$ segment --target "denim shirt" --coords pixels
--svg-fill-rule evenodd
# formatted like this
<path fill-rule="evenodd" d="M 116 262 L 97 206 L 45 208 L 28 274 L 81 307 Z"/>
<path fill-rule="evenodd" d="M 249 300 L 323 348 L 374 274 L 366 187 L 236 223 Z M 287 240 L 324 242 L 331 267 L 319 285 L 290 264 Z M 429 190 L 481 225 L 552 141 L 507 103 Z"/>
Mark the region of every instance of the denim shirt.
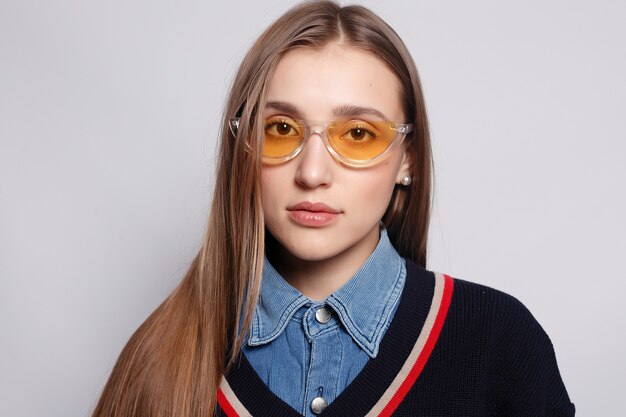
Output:
<path fill-rule="evenodd" d="M 341 288 L 321 302 L 309 299 L 285 281 L 266 258 L 263 268 L 260 295 L 247 342 L 242 348 L 243 353 L 262 380 L 278 397 L 304 416 L 315 416 L 310 404 L 317 397 L 322 397 L 328 405 L 340 394 L 362 369 L 367 361 L 377 355 L 380 342 L 394 315 L 406 277 L 406 269 L 404 261 L 391 245 L 385 230 L 381 229 L 380 239 L 374 251 L 354 276 Z"/>

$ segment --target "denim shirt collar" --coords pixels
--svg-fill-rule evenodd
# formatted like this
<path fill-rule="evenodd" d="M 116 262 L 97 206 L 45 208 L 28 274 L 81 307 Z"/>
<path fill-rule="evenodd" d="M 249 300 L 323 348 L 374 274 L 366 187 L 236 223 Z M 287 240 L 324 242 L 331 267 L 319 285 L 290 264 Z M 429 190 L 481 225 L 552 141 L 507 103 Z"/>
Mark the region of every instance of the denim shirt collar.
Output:
<path fill-rule="evenodd" d="M 289 321 L 298 309 L 306 305 L 326 305 L 331 307 L 355 342 L 371 357 L 376 357 L 379 345 L 404 286 L 405 272 L 403 261 L 390 242 L 385 229 L 381 228 L 380 239 L 374 251 L 353 277 L 342 287 L 322 302 L 313 301 L 286 282 L 266 258 L 264 262 L 260 294 L 247 345 L 256 346 L 269 343 L 278 337 L 283 332 Z"/>

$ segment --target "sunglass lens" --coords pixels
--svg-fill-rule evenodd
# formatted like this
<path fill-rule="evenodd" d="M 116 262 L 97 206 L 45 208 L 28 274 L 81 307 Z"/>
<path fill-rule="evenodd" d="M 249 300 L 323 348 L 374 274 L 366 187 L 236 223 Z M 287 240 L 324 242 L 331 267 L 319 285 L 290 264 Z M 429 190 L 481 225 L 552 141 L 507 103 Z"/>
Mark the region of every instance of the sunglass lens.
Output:
<path fill-rule="evenodd" d="M 331 122 L 328 129 L 328 138 L 331 145 L 337 153 L 347 159 L 355 161 L 368 161 L 382 154 L 390 145 L 393 141 L 397 133 L 394 124 L 386 121 L 376 121 L 351 120 L 343 121 Z"/>
<path fill-rule="evenodd" d="M 295 151 L 302 141 L 304 134 L 304 126 L 299 125 L 295 120 L 288 118 L 269 118 L 265 124 L 265 136 L 263 146 L 262 154 L 267 157 L 278 158 L 286 156 Z"/>

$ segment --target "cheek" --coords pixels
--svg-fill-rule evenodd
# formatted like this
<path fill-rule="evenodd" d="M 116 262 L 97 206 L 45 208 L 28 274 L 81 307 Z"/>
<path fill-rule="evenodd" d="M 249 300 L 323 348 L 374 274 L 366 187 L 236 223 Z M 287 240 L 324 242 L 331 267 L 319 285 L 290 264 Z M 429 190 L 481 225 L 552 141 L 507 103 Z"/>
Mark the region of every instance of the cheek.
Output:
<path fill-rule="evenodd" d="M 385 181 L 381 181 L 376 184 L 375 189 L 372 189 L 368 197 L 368 201 L 370 202 L 371 209 L 376 211 L 378 216 L 381 218 L 389 204 L 394 187 L 393 182 Z"/>
<path fill-rule="evenodd" d="M 363 215 L 368 216 L 375 216 L 381 219 L 389 203 L 394 189 L 397 171 L 397 164 L 393 161 L 387 161 L 367 172 L 367 175 L 360 176 L 358 184 L 354 183 L 352 189 L 354 201 L 360 201 L 360 207 L 355 207 L 355 209 L 362 211 Z"/>
<path fill-rule="evenodd" d="M 287 193 L 287 177 L 286 173 L 281 173 L 280 167 L 263 167 L 261 171 L 261 193 L 262 205 L 265 219 L 267 220 L 273 218 L 277 215 L 277 209 L 281 204 L 281 199 L 284 199 Z"/>
<path fill-rule="evenodd" d="M 397 157 L 392 157 L 383 162 L 379 165 L 374 167 L 372 171 L 368 173 L 368 181 L 370 185 L 369 190 L 372 196 L 378 196 L 377 201 L 378 203 L 386 206 L 389 202 L 391 194 L 396 184 L 396 180 L 400 166 L 400 159 Z"/>

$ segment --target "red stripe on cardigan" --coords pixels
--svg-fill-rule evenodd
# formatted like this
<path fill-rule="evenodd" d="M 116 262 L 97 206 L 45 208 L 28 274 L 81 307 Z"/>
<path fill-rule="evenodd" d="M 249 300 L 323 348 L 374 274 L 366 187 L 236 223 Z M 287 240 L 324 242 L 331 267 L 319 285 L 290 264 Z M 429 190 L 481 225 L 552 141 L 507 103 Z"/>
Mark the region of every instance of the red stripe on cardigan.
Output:
<path fill-rule="evenodd" d="M 227 416 L 228 417 L 239 417 L 239 416 L 226 397 L 220 387 L 217 393 L 217 401 L 219 405 L 224 412 Z"/>
<path fill-rule="evenodd" d="M 446 318 L 450 303 L 453 291 L 453 279 L 444 274 L 445 281 L 441 304 L 431 331 L 422 351 L 408 375 L 392 398 L 379 415 L 379 417 L 390 417 L 405 397 L 417 379 L 423 369 L 431 354 L 437 341 Z"/>

